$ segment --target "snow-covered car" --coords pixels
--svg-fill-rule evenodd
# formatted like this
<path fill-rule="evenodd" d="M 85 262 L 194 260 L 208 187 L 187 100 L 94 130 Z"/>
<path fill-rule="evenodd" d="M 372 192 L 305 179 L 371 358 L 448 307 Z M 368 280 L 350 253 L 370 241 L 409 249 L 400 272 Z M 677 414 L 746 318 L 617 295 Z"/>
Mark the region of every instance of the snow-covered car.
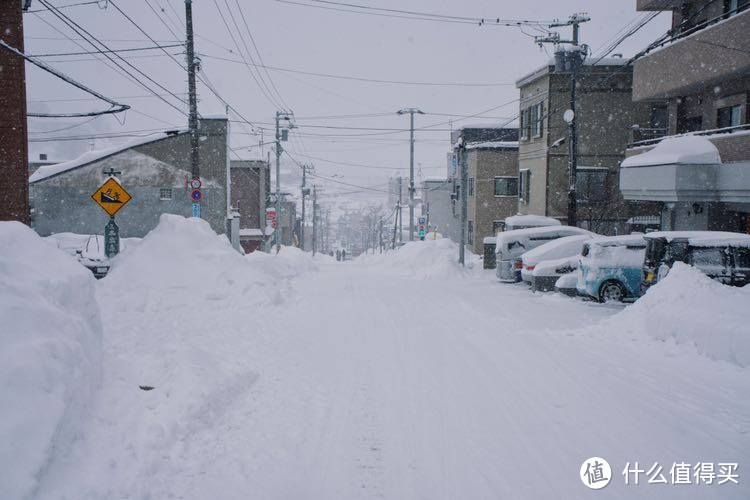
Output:
<path fill-rule="evenodd" d="M 526 252 L 521 256 L 522 264 L 521 275 L 523 281 L 531 285 L 533 290 L 552 290 L 555 282 L 560 275 L 555 273 L 556 267 L 552 267 L 544 266 L 545 272 L 541 273 L 534 272 L 538 266 L 545 261 L 574 257 L 580 255 L 583 243 L 596 235 L 590 234 L 578 234 L 560 238 L 546 243 Z"/>
<path fill-rule="evenodd" d="M 516 216 L 507 217 L 504 222 L 505 223 L 504 230 L 508 231 L 520 229 L 524 229 L 537 227 L 560 226 L 561 222 L 557 219 L 549 217 L 537 215 L 514 215 Z"/>
<path fill-rule="evenodd" d="M 110 262 L 108 258 L 104 256 L 104 251 L 102 237 L 97 235 L 90 235 L 83 248 L 76 250 L 76 258 L 81 264 L 92 272 L 97 279 L 103 278 L 109 272 L 110 266 Z"/>
<path fill-rule="evenodd" d="M 698 269 L 711 278 L 728 285 L 741 286 L 750 284 L 750 235 L 738 233 L 711 231 L 667 231 L 650 233 L 645 236 L 647 244 L 642 273 L 641 289 L 643 293 L 667 274 L 672 265 L 677 261 L 689 264 Z"/>
<path fill-rule="evenodd" d="M 640 295 L 640 279 L 646 246 L 646 242 L 643 234 L 628 235 L 596 238 L 584 243 L 579 262 L 577 274 L 577 290 L 579 295 L 596 299 L 601 302 L 621 302 L 627 299 L 637 299 Z"/>
<path fill-rule="evenodd" d="M 516 282 L 521 281 L 522 254 L 551 241 L 568 236 L 577 235 L 594 235 L 589 231 L 578 227 L 557 225 L 537 228 L 531 228 L 507 231 L 498 234 L 496 241 L 496 275 L 501 282 Z"/>
<path fill-rule="evenodd" d="M 579 249 L 578 255 L 557 259 L 545 260 L 536 265 L 531 274 L 531 279 L 530 283 L 532 291 L 550 291 L 554 290 L 556 283 L 561 276 L 572 274 L 575 279 L 575 271 L 577 270 L 580 251 Z M 572 287 L 575 289 L 575 282 Z"/>
<path fill-rule="evenodd" d="M 578 295 L 577 286 L 578 277 L 575 269 L 571 272 L 560 276 L 555 283 L 554 288 L 555 292 L 574 297 Z M 575 259 L 575 265 L 577 269 L 578 262 L 577 259 Z"/>

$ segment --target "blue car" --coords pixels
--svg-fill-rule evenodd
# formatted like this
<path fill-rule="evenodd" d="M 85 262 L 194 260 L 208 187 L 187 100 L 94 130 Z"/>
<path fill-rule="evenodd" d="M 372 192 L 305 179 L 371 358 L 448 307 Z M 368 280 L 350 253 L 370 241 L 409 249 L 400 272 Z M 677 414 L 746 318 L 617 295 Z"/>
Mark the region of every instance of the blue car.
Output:
<path fill-rule="evenodd" d="M 631 299 L 637 299 L 640 295 L 640 282 L 646 246 L 646 241 L 642 235 L 632 235 L 597 238 L 584 243 L 579 260 L 577 286 L 577 291 L 579 295 L 592 298 L 601 302 L 620 302 Z"/>

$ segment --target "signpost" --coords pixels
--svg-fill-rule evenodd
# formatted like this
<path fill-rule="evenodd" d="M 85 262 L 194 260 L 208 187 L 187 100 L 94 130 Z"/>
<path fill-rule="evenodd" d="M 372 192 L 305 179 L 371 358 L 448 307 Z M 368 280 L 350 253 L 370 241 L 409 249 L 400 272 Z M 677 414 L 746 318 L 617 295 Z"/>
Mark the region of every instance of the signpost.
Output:
<path fill-rule="evenodd" d="M 418 234 L 421 239 L 425 239 L 424 238 L 426 234 L 426 228 L 427 220 L 426 216 L 423 215 L 418 218 Z"/>
<path fill-rule="evenodd" d="M 115 221 L 115 214 L 133 199 L 132 197 L 117 180 L 115 176 L 120 173 L 110 169 L 110 172 L 103 172 L 109 175 L 106 181 L 92 194 L 91 198 L 111 217 L 105 228 L 105 255 L 109 258 L 113 257 L 119 253 L 119 227 Z"/>
<path fill-rule="evenodd" d="M 201 189 L 202 183 L 199 178 L 196 177 L 189 181 L 189 185 L 191 189 L 190 195 L 192 202 L 192 217 L 197 218 L 201 218 L 201 207 L 202 193 Z"/>

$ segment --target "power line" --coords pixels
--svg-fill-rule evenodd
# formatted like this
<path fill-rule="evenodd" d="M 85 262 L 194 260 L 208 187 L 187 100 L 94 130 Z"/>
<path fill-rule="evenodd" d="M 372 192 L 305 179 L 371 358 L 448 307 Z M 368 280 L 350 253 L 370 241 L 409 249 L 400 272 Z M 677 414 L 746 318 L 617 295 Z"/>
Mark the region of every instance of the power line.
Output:
<path fill-rule="evenodd" d="M 82 2 L 65 5 L 58 6 L 57 9 L 63 9 L 80 6 L 95 4 L 99 5 L 100 9 L 106 9 L 106 0 L 105 1 L 105 7 L 102 8 L 99 4 L 100 4 L 100 0 L 91 0 Z M 38 9 L 34 10 L 28 10 L 23 12 L 24 14 L 29 13 L 33 13 L 46 12 L 48 9 Z"/>
<path fill-rule="evenodd" d="M 130 106 L 119 103 L 87 87 L 55 69 L 49 66 L 45 63 L 25 54 L 17 49 L 9 45 L 0 38 L 0 47 L 1 47 L 20 57 L 71 85 L 104 101 L 111 105 L 110 109 L 101 111 L 80 113 L 61 113 L 57 114 L 45 113 L 27 113 L 27 116 L 37 117 L 56 118 L 84 117 L 118 113 L 127 110 Z"/>
<path fill-rule="evenodd" d="M 549 22 L 543 21 L 515 20 L 506 20 L 498 18 L 473 18 L 424 13 L 419 13 L 408 11 L 400 11 L 396 9 L 385 9 L 354 4 L 346 4 L 335 2 L 325 2 L 314 0 L 319 3 L 326 3 L 334 6 L 318 5 L 290 0 L 277 0 L 277 2 L 327 10 L 382 17 L 456 24 L 467 24 L 477 26 L 483 26 L 488 25 L 492 26 L 513 27 L 529 26 L 540 27 Z"/>
<path fill-rule="evenodd" d="M 216 9 L 227 31 L 249 73 L 263 95 L 275 108 L 280 109 L 284 108 L 270 94 L 265 85 L 258 78 L 252 70 L 252 65 L 248 63 L 244 53 L 241 49 L 217 1 L 218 0 L 213 0 Z"/>
<path fill-rule="evenodd" d="M 374 83 L 396 85 L 426 86 L 449 87 L 492 87 L 515 86 L 515 83 L 486 83 L 438 82 L 416 81 L 393 80 L 353 76 L 309 71 L 286 68 L 261 64 L 250 64 L 253 66 L 273 71 L 291 73 L 325 78 Z M 201 53 L 202 57 L 240 64 L 248 64 L 243 61 L 209 54 Z"/>
<path fill-rule="evenodd" d="M 84 28 L 57 9 L 46 0 L 38 0 L 47 8 L 59 19 L 77 34 L 82 37 L 97 50 L 102 50 L 93 42 L 95 41 L 105 49 L 111 51 L 110 47 L 99 40 Z M 171 92 L 171 91 L 159 83 L 118 54 L 114 53 L 120 60 L 161 89 L 171 95 L 182 103 L 187 104 L 184 100 Z M 119 68 L 126 73 L 145 89 L 155 95 L 159 95 L 154 90 L 134 76 L 114 59 L 105 51 L 103 55 Z M 158 98 L 182 114 L 187 115 L 185 111 L 170 102 L 162 97 Z"/>
<path fill-rule="evenodd" d="M 171 44 L 167 45 L 159 45 L 148 47 L 140 47 L 120 49 L 73 52 L 59 53 L 38 54 L 30 55 L 30 57 L 56 57 L 67 56 L 88 55 L 110 53 L 116 53 L 140 51 L 154 50 L 178 47 L 184 46 L 182 44 Z"/>

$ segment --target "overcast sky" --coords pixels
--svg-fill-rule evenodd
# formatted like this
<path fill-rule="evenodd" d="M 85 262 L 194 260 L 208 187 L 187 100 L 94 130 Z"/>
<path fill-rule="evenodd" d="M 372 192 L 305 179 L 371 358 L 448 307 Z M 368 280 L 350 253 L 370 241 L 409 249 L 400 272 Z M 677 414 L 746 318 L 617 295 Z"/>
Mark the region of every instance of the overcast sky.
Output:
<path fill-rule="evenodd" d="M 223 98 L 254 126 L 232 122 L 231 146 L 241 158 L 259 158 L 271 149 L 258 147 L 263 132 L 265 141 L 272 140 L 274 112 L 281 106 L 295 112 L 297 126 L 285 148 L 301 162 L 313 163 L 318 175 L 372 190 L 366 190 L 318 178 L 329 194 L 343 193 L 337 200 L 384 199 L 388 176 L 409 169 L 408 117 L 395 114 L 400 108 L 415 107 L 427 113 L 416 118 L 417 127 L 432 127 L 416 132 L 415 165 L 421 177 L 445 175 L 450 129 L 471 124 L 506 123 L 518 114 L 516 80 L 546 62 L 553 48 L 541 49 L 533 42 L 534 29 L 418 20 L 345 12 L 314 0 L 238 0 L 223 0 L 193 0 L 196 50 L 200 54 L 204 73 Z M 50 64 L 101 93 L 133 107 L 127 114 L 89 119 L 29 119 L 30 140 L 112 133 L 148 134 L 154 131 L 186 126 L 185 106 L 186 74 L 177 64 L 185 62 L 182 46 L 164 49 L 175 56 L 176 62 L 159 50 L 129 52 L 120 54 L 153 81 L 127 68 L 162 97 L 165 102 L 91 55 L 44 57 Z M 589 45 L 595 55 L 625 28 L 647 15 L 635 11 L 635 0 L 535 0 L 513 1 L 467 0 L 458 3 L 439 0 L 351 0 L 356 4 L 455 16 L 539 20 L 565 19 L 574 12 L 586 12 L 592 19 L 581 27 L 581 41 Z M 109 3 L 102 1 L 60 10 L 113 49 L 146 47 L 154 44 Z M 114 0 L 140 28 L 162 45 L 180 43 L 184 37 L 184 3 L 180 0 Z M 36 0 L 32 1 L 32 12 L 24 15 L 27 54 L 48 54 L 90 51 L 91 47 Z M 30 66 L 27 75 L 29 109 L 60 112 L 103 109 L 108 106 L 63 83 Z M 662 13 L 614 51 L 630 56 L 669 29 L 669 17 Z M 45 151 L 58 160 L 70 159 L 92 148 L 91 140 L 30 143 L 32 158 Z M 204 116 L 225 114 L 225 107 L 203 84 L 199 84 L 199 112 Z M 357 78 L 405 82 L 473 84 L 469 86 L 408 85 L 325 77 L 297 72 L 307 72 Z M 268 70 L 245 66 L 235 41 L 250 62 L 294 71 Z M 92 146 L 97 149 L 125 142 L 128 138 L 96 139 Z M 49 0 L 57 7 L 77 3 L 83 0 Z M 296 174 L 300 169 L 285 158 L 285 171 Z M 494 108 L 480 117 L 463 119 L 459 115 L 472 115 Z M 569 36 L 569 28 L 559 29 L 563 38 Z"/>

